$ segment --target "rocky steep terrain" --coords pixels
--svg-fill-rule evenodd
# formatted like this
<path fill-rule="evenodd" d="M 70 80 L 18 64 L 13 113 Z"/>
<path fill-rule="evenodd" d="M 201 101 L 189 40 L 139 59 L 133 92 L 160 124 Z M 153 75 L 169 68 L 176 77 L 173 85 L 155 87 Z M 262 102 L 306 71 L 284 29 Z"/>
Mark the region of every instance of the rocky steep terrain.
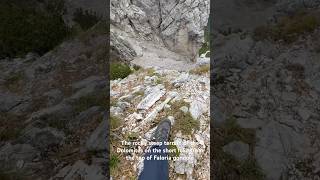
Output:
<path fill-rule="evenodd" d="M 170 141 L 187 143 L 188 145 L 169 146 L 172 150 L 195 149 L 201 152 L 183 152 L 169 155 L 173 157 L 190 157 L 186 160 L 170 161 L 170 179 L 209 179 L 209 161 L 206 157 L 210 154 L 209 142 L 209 83 L 209 58 L 198 59 L 198 51 L 205 42 L 204 37 L 205 28 L 207 25 L 209 13 L 209 1 L 134 1 L 122 0 L 120 1 L 111 1 L 111 26 L 110 30 L 111 56 L 111 63 L 124 62 L 140 69 L 123 79 L 118 79 L 111 81 L 110 88 L 111 106 L 110 110 L 111 144 L 111 176 L 115 179 L 124 179 L 137 178 L 143 167 L 143 162 L 137 158 L 144 153 L 118 153 L 117 148 L 140 148 L 135 146 L 129 147 L 120 143 L 121 140 L 136 142 L 151 142 L 151 137 L 159 122 L 165 118 L 171 119 L 172 124 L 172 130 L 170 134 Z M 127 155 L 134 160 L 126 160 Z M 145 149 L 150 147 L 142 146 L 141 148 Z"/>
<path fill-rule="evenodd" d="M 215 33 L 213 48 L 215 49 L 211 84 L 212 92 L 211 96 L 213 104 L 211 104 L 215 137 L 213 141 L 216 145 L 212 150 L 214 158 L 214 168 L 216 178 L 239 179 L 320 179 L 320 163 L 319 150 L 320 145 L 319 76 L 319 22 L 319 1 L 276 1 L 272 4 L 268 1 L 234 3 L 233 1 L 217 2 L 217 8 L 232 4 L 232 7 L 244 10 L 244 16 L 258 16 L 261 21 L 250 21 L 246 18 L 240 19 L 234 18 L 224 22 L 224 18 L 230 17 L 217 9 L 216 19 L 221 26 L 215 27 Z"/>
<path fill-rule="evenodd" d="M 124 79 L 112 81 L 110 85 L 111 107 L 110 111 L 111 115 L 111 158 L 115 158 L 119 161 L 117 166 L 111 168 L 111 174 L 114 179 L 129 179 L 137 176 L 143 167 L 143 162 L 136 159 L 139 156 L 143 156 L 143 153 L 117 153 L 117 148 L 126 148 L 119 141 L 151 142 L 152 135 L 160 121 L 165 118 L 171 119 L 172 125 L 172 130 L 170 136 L 170 141 L 179 142 L 190 142 L 187 145 L 175 146 L 175 148 L 182 149 L 189 149 L 193 148 L 200 151 L 199 153 L 195 152 L 181 152 L 178 157 L 188 157 L 191 159 L 185 160 L 170 161 L 170 179 L 208 179 L 210 171 L 205 167 L 209 166 L 209 161 L 208 157 L 210 152 L 209 147 L 210 138 L 209 119 L 209 85 L 210 83 L 208 70 L 202 74 L 194 74 L 194 72 L 181 72 L 174 70 L 152 69 L 140 70 Z M 124 157 L 128 155 L 135 159 L 132 161 L 126 160 Z M 138 149 L 138 145 L 131 147 Z M 126 174 L 122 173 L 124 169 L 127 173 Z M 149 146 L 141 146 L 144 149 Z"/>

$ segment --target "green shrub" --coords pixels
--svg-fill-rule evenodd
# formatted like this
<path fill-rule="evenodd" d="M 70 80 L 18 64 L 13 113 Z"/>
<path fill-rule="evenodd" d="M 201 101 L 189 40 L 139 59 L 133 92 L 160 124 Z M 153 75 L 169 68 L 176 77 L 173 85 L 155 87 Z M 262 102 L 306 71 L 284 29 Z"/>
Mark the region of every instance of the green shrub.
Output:
<path fill-rule="evenodd" d="M 120 159 L 118 155 L 114 154 L 111 154 L 109 166 L 111 170 L 112 170 L 118 167 L 119 163 L 120 163 Z"/>
<path fill-rule="evenodd" d="M 126 77 L 130 74 L 132 73 L 132 71 L 128 65 L 120 63 L 111 63 L 110 66 L 110 78 L 111 80 L 120 79 L 118 78 L 122 79 Z"/>
<path fill-rule="evenodd" d="M 33 8 L 20 6 L 16 4 L 8 2 L 2 2 L 0 5 L 0 58 L 9 57 L 22 56 L 29 52 L 35 52 L 41 55 L 47 52 L 63 41 L 68 35 L 69 31 L 62 18 L 59 14 L 45 12 Z"/>
<path fill-rule="evenodd" d="M 83 30 L 87 30 L 93 26 L 98 23 L 101 18 L 101 17 L 98 16 L 96 12 L 85 10 L 85 12 L 82 8 L 78 8 L 74 13 L 73 20 L 80 25 L 80 26 Z"/>

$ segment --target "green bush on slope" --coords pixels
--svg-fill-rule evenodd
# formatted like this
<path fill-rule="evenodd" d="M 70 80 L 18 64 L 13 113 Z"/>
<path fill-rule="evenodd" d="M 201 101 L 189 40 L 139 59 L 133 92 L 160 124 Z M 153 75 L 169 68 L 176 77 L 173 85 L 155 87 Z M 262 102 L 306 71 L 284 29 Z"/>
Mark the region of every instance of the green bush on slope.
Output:
<path fill-rule="evenodd" d="M 126 77 L 130 74 L 132 73 L 132 71 L 128 65 L 120 63 L 111 63 L 110 66 L 110 78 L 111 80 L 120 79 L 118 78 L 122 79 Z"/>

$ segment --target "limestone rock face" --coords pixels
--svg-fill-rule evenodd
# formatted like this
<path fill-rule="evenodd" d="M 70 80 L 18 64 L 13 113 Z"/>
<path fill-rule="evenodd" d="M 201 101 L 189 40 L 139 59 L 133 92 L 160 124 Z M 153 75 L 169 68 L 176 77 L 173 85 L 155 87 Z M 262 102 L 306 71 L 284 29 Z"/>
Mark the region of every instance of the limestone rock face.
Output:
<path fill-rule="evenodd" d="M 145 40 L 150 40 L 162 44 L 172 51 L 184 55 L 193 60 L 197 56 L 197 52 L 204 40 L 204 28 L 207 24 L 209 15 L 209 0 L 200 1 L 200 0 L 193 1 L 189 0 L 185 1 L 179 0 L 180 1 L 168 0 L 140 0 L 132 2 L 128 0 L 112 0 L 110 5 L 111 11 L 110 16 L 111 24 L 132 35 Z M 111 37 L 111 43 L 113 40 Z"/>

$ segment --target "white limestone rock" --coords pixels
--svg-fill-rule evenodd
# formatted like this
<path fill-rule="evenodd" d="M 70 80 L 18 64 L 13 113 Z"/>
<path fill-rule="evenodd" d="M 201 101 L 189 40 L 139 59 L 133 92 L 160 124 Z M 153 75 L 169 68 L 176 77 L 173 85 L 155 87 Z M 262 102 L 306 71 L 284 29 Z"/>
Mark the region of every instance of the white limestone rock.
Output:
<path fill-rule="evenodd" d="M 150 93 L 137 105 L 137 109 L 140 110 L 147 110 L 152 106 L 165 94 L 165 90 L 161 90 L 157 85 L 156 87 L 152 89 Z"/>
<path fill-rule="evenodd" d="M 197 100 L 193 101 L 192 101 L 190 105 L 190 111 L 191 115 L 194 119 L 198 119 L 200 115 L 201 116 L 204 112 L 208 111 L 205 109 L 207 109 L 206 105 L 203 103 Z"/>

